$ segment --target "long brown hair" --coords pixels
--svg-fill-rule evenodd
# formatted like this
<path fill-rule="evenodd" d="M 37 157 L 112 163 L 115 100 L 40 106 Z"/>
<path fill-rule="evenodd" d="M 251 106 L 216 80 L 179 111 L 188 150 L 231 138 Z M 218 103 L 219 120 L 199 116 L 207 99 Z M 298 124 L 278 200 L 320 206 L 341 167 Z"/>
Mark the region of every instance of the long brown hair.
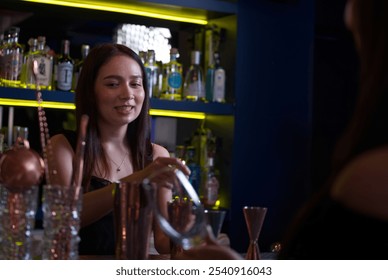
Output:
<path fill-rule="evenodd" d="M 344 134 L 337 145 L 334 155 L 334 172 L 338 172 L 351 160 L 356 156 L 365 151 L 379 146 L 388 144 L 388 15 L 388 1 L 384 0 L 353 0 L 353 9 L 352 14 L 354 26 L 355 38 L 359 54 L 360 68 L 359 94 L 353 116 Z"/>
<path fill-rule="evenodd" d="M 100 135 L 97 123 L 99 118 L 98 113 L 94 88 L 97 75 L 101 67 L 114 56 L 121 55 L 126 55 L 135 60 L 141 68 L 145 96 L 141 112 L 138 117 L 128 125 L 127 133 L 127 137 L 132 157 L 132 163 L 135 171 L 144 168 L 152 159 L 152 146 L 150 138 L 150 132 L 149 101 L 147 85 L 147 77 L 145 71 L 144 66 L 139 57 L 134 51 L 124 45 L 109 43 L 104 43 L 96 46 L 91 50 L 84 62 L 83 66 L 76 89 L 76 94 L 75 98 L 77 125 L 79 128 L 79 122 L 83 114 L 89 115 L 89 122 L 86 138 L 83 184 L 87 192 L 92 173 L 96 163 L 101 163 L 100 170 L 108 170 L 109 166 L 106 155 L 100 141 Z"/>

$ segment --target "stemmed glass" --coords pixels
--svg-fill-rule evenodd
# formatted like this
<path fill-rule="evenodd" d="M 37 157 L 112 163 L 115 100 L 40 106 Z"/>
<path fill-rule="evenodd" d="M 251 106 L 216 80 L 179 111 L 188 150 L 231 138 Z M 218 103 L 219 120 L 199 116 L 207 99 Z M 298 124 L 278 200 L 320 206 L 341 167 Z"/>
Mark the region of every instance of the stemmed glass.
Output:
<path fill-rule="evenodd" d="M 246 256 L 245 258 L 248 260 L 256 260 L 260 259 L 260 252 L 258 244 L 258 241 L 262 226 L 266 215 L 267 209 L 266 207 L 261 207 L 251 206 L 253 207 L 244 206 L 243 211 L 250 240 Z"/>

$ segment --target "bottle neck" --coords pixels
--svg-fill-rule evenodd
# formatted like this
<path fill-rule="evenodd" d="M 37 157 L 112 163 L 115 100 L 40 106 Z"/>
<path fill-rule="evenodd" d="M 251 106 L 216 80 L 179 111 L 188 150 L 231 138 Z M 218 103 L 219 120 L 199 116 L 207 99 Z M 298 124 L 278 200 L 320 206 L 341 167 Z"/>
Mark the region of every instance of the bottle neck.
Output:
<path fill-rule="evenodd" d="M 170 61 L 176 61 L 177 59 L 177 55 L 175 54 L 171 54 L 170 57 Z"/>
<path fill-rule="evenodd" d="M 62 52 L 63 56 L 69 56 L 70 49 L 69 44 L 70 43 L 66 41 L 65 43 L 64 41 L 62 48 Z"/>
<path fill-rule="evenodd" d="M 89 47 L 83 47 L 81 51 L 82 59 L 84 60 L 87 56 L 89 52 Z"/>
<path fill-rule="evenodd" d="M 9 43 L 13 44 L 17 44 L 18 42 L 18 36 L 19 35 L 15 34 L 9 38 Z"/>
<path fill-rule="evenodd" d="M 45 47 L 45 43 L 43 42 L 39 42 L 38 45 L 38 50 L 40 51 L 44 51 Z"/>

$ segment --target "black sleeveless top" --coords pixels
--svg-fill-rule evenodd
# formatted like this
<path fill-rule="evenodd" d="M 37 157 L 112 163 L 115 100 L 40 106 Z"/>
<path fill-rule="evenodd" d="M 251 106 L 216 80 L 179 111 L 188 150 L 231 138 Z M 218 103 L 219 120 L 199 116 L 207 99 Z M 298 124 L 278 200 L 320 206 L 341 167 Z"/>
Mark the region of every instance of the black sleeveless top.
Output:
<path fill-rule="evenodd" d="M 85 227 L 81 228 L 79 235 L 81 240 L 79 244 L 79 255 L 114 255 L 115 253 L 114 219 L 113 212 L 112 210 L 111 212 L 95 222 Z M 107 185 L 112 182 L 105 179 L 92 176 L 91 181 L 89 188 L 89 191 L 93 191 L 101 188 Z M 75 131 L 64 131 L 63 134 L 67 139 L 75 151 L 77 137 Z"/>

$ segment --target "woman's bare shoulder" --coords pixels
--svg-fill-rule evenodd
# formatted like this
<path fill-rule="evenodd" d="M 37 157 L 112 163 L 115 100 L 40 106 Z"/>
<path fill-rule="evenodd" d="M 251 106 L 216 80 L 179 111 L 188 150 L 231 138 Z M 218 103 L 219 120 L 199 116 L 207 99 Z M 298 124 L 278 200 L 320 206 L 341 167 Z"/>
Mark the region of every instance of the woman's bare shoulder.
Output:
<path fill-rule="evenodd" d="M 337 177 L 331 189 L 331 194 L 333 198 L 350 208 L 359 212 L 381 219 L 388 220 L 388 206 L 387 202 L 388 192 L 388 147 L 381 147 L 364 153 L 359 156 L 350 162 Z"/>
<path fill-rule="evenodd" d="M 158 144 L 153 144 L 153 158 L 155 159 L 159 157 L 170 157 L 170 155 L 167 149 L 164 147 Z"/>
<path fill-rule="evenodd" d="M 65 135 L 61 134 L 56 134 L 50 138 L 51 145 L 52 145 L 54 149 L 59 150 L 64 150 L 73 151 L 71 145 Z"/>

